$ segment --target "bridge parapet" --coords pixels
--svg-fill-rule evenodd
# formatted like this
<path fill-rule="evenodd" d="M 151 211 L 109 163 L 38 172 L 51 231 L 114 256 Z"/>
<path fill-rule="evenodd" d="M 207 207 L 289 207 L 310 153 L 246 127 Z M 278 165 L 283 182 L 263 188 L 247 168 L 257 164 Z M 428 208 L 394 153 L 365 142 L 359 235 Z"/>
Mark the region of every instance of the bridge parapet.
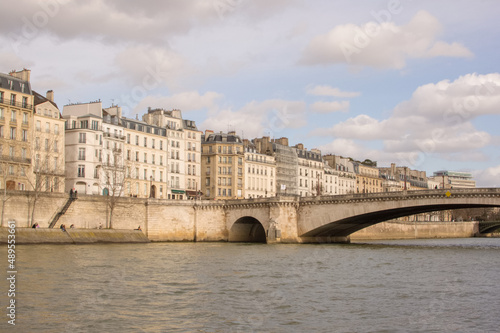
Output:
<path fill-rule="evenodd" d="M 323 204 L 344 203 L 348 202 L 379 201 L 396 201 L 405 200 L 437 198 L 441 199 L 447 197 L 500 197 L 500 188 L 475 188 L 473 189 L 456 189 L 422 190 L 406 191 L 390 192 L 368 193 L 322 196 L 301 198 L 300 205 Z"/>

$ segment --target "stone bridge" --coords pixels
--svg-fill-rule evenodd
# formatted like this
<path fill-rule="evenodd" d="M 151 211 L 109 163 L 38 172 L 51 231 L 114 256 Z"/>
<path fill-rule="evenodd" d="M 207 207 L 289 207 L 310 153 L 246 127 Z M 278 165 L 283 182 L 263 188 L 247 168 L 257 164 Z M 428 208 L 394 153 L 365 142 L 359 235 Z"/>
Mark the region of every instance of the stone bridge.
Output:
<path fill-rule="evenodd" d="M 500 230 L 500 221 L 483 221 L 479 222 L 479 233 L 482 234 L 492 233 L 496 231 Z"/>
<path fill-rule="evenodd" d="M 224 205 L 225 222 L 228 233 L 228 241 L 309 243 L 310 242 L 348 242 L 350 234 L 369 226 L 395 218 L 416 214 L 435 211 L 465 208 L 500 207 L 500 188 L 475 188 L 473 189 L 427 190 L 333 196 L 322 196 L 307 198 L 296 198 L 284 197 L 269 199 L 226 201 Z"/>

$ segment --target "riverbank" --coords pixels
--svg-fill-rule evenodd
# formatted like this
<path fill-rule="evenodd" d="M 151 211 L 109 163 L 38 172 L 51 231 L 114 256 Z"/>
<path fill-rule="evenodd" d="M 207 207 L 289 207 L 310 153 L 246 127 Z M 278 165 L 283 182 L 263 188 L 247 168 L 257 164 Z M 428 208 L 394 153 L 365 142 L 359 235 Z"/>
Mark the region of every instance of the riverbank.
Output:
<path fill-rule="evenodd" d="M 55 229 L 39 228 L 35 229 L 31 228 L 17 228 L 15 230 L 15 244 L 81 244 L 104 243 L 148 243 L 150 241 L 142 231 L 134 230 L 90 229 L 66 229 L 66 231 L 59 229 Z M 0 243 L 6 245 L 10 229 L 6 228 L 0 228 Z"/>

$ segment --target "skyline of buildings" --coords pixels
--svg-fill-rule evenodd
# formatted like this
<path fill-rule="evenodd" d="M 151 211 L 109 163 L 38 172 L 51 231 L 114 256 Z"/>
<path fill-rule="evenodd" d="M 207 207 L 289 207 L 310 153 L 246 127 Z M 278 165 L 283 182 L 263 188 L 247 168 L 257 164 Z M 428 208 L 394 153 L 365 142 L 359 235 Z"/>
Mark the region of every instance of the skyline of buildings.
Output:
<path fill-rule="evenodd" d="M 60 192 L 73 189 L 82 194 L 121 196 L 182 200 L 196 198 L 214 199 L 271 197 L 277 195 L 309 196 L 383 192 L 439 188 L 476 187 L 471 174 L 451 171 L 439 171 L 427 178 L 425 171 L 412 170 L 404 166 L 377 167 L 376 162 L 368 160 L 362 162 L 336 155 L 323 155 L 319 149 L 306 149 L 302 143 L 291 146 L 285 137 L 274 139 L 265 136 L 251 140 L 238 136 L 234 130 L 227 133 L 198 130 L 195 121 L 183 119 L 181 109 L 148 108 L 141 120 L 124 117 L 120 105 L 103 108 L 101 100 L 84 103 L 66 104 L 61 111 L 54 102 L 54 92 L 50 89 L 45 96 L 31 90 L 30 71 L 25 69 L 8 75 L 0 74 L 0 144 L 2 189 Z"/>

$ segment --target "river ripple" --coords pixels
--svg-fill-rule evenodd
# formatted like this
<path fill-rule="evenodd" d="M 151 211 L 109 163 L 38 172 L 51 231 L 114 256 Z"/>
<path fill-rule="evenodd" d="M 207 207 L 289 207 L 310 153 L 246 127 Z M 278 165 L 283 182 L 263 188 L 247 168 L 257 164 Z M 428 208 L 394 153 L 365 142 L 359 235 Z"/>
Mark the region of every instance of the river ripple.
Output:
<path fill-rule="evenodd" d="M 401 332 L 498 332 L 498 314 L 500 310 L 500 239 L 442 239 L 437 240 L 373 241 L 360 244 L 294 245 L 233 244 L 223 243 L 167 243 L 108 245 L 40 245 L 18 246 L 17 324 L 13 332 Z M 0 332 L 8 326 L 4 315 Z M 7 290 L 4 282 L 0 287 Z"/>

